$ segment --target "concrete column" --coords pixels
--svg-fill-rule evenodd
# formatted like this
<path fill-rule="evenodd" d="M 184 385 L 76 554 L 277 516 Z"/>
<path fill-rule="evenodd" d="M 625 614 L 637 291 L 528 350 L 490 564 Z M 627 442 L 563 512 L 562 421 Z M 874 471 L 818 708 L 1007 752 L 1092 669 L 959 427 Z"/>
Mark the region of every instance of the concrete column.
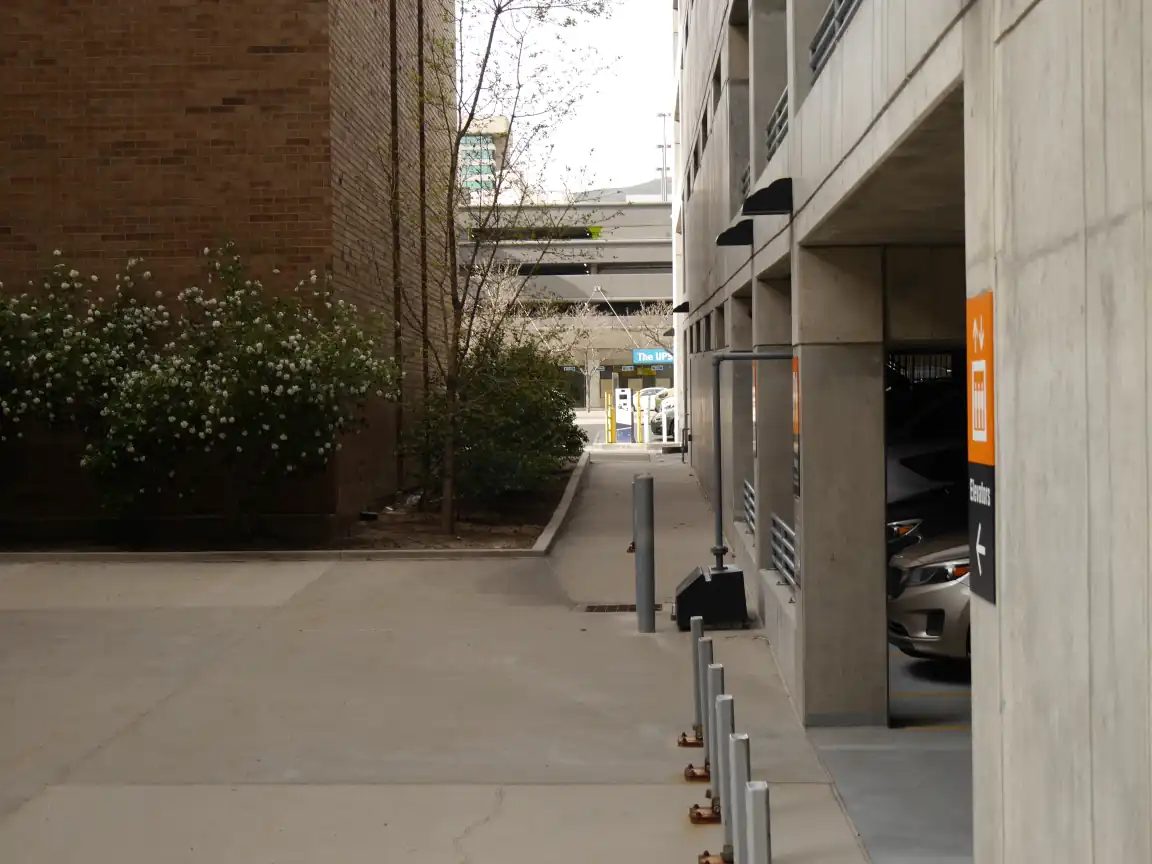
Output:
<path fill-rule="evenodd" d="M 748 27 L 738 24 L 731 24 L 726 28 L 727 38 L 724 44 L 722 56 L 722 76 L 725 82 L 735 79 L 740 80 L 748 79 L 750 54 L 748 40 Z"/>
<path fill-rule="evenodd" d="M 830 4 L 830 0 L 787 0 L 788 76 L 790 123 L 795 117 L 812 86 L 812 75 L 810 67 L 810 47 L 820 23 Z"/>
<path fill-rule="evenodd" d="M 770 116 L 784 89 L 788 86 L 789 74 L 787 31 L 787 10 L 785 0 L 751 0 L 749 22 L 749 99 L 750 109 L 749 150 L 751 155 L 753 184 L 766 167 L 766 130 Z"/>
<path fill-rule="evenodd" d="M 1152 636 L 1151 485 L 1152 329 L 1148 300 L 1152 277 L 1152 233 L 1149 229 L 1152 44 L 1148 3 L 1048 2 L 1036 4 L 975 3 L 964 23 L 965 199 L 969 299 L 993 291 L 994 477 L 996 597 L 971 597 L 975 862 L 982 864 L 1152 861 Z"/>
<path fill-rule="evenodd" d="M 723 434 L 723 453 L 725 473 L 725 504 L 730 522 L 743 519 L 743 481 L 754 479 L 752 440 L 752 364 L 748 362 L 727 362 L 721 366 Z M 726 324 L 728 349 L 733 350 L 751 350 L 753 332 L 752 297 L 732 297 L 727 304 Z M 729 542 L 736 544 L 733 536 Z"/>
<path fill-rule="evenodd" d="M 792 363 L 784 361 L 761 361 L 757 364 L 756 387 L 756 421 L 757 549 L 758 567 L 763 575 L 757 573 L 758 614 L 773 648 L 778 667 L 791 693 L 800 693 L 796 662 L 798 635 L 798 606 L 791 602 L 794 593 L 771 571 L 771 515 L 775 513 L 789 525 L 795 525 L 792 480 Z M 754 294 L 754 339 L 757 350 L 791 350 L 791 289 L 789 279 L 758 282 Z"/>
<path fill-rule="evenodd" d="M 794 521 L 794 502 L 792 485 L 791 364 L 780 361 L 759 361 L 756 365 L 756 460 L 758 566 L 763 569 L 771 569 L 771 551 L 768 539 L 771 528 L 771 514 L 776 513 L 790 526 Z M 758 281 L 753 294 L 753 336 L 755 350 L 791 349 L 791 288 L 788 280 L 774 280 L 770 282 Z"/>
<path fill-rule="evenodd" d="M 887 642 L 886 638 L 883 289 L 881 250 L 869 248 L 807 250 L 796 248 L 792 260 L 792 327 L 799 367 L 800 451 L 796 527 L 801 584 L 798 659 L 801 716 L 806 725 L 878 725 L 887 723 Z"/>

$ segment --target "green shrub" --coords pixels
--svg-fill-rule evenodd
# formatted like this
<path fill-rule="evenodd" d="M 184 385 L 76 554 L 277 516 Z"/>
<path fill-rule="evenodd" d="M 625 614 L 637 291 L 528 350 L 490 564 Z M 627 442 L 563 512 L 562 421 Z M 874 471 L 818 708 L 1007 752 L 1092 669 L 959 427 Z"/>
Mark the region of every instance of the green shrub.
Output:
<path fill-rule="evenodd" d="M 509 344 L 491 345 L 471 353 L 461 368 L 459 398 L 455 415 L 457 501 L 488 503 L 506 492 L 535 490 L 581 454 L 588 438 L 576 423 L 569 385 L 555 355 L 522 338 Z M 447 421 L 444 394 L 433 392 L 415 435 L 431 469 L 427 492 L 440 488 L 443 480 L 440 470 Z"/>
<path fill-rule="evenodd" d="M 134 260 L 110 291 L 59 262 L 41 284 L 18 296 L 0 297 L 0 436 L 21 435 L 30 422 L 78 427 L 87 439 L 84 465 L 94 472 L 114 503 L 122 505 L 156 493 L 184 497 L 204 470 L 226 471 L 237 490 L 255 489 L 282 477 L 325 466 L 340 447 L 339 437 L 359 425 L 368 398 L 393 398 L 399 385 L 396 365 L 383 352 L 384 341 L 372 334 L 380 322 L 333 298 L 327 284 L 314 271 L 289 292 L 273 293 L 260 280 L 249 277 L 230 246 L 208 255 L 207 289 L 191 286 L 170 299 L 151 289 L 151 275 Z"/>

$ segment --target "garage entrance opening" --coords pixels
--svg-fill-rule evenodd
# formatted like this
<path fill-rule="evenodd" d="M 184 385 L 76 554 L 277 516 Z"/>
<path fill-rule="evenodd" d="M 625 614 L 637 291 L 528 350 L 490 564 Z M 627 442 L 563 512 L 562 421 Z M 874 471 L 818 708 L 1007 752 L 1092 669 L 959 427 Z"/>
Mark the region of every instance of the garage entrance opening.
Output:
<path fill-rule="evenodd" d="M 887 553 L 890 557 L 886 583 L 889 654 L 889 719 L 892 727 L 966 727 L 970 721 L 970 648 L 967 523 L 966 391 L 964 385 L 964 348 L 934 348 L 925 350 L 889 352 L 886 367 L 886 405 Z"/>

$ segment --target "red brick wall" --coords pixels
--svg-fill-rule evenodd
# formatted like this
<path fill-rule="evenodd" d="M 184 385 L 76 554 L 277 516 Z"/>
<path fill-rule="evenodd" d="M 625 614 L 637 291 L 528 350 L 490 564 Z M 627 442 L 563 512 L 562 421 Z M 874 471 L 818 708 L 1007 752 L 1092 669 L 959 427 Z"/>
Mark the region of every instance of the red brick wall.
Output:
<path fill-rule="evenodd" d="M 421 164 L 444 166 L 447 141 L 444 135 L 420 136 L 421 104 L 427 89 L 419 74 L 421 26 L 419 5 L 437 6 L 436 21 L 443 21 L 443 0 L 332 0 L 330 8 L 332 129 L 333 267 L 337 289 L 359 306 L 386 313 L 393 329 L 388 339 L 396 345 L 405 371 L 402 399 L 398 405 L 381 406 L 373 411 L 371 433 L 347 443 L 340 469 L 340 509 L 349 513 L 380 493 L 410 483 L 418 471 L 413 459 L 398 458 L 398 441 L 415 416 L 424 379 L 421 358 L 421 295 L 431 278 L 445 272 L 443 218 L 421 220 Z M 427 39 L 433 22 L 425 22 L 423 38 Z M 422 255 L 421 232 L 425 235 L 426 255 Z M 394 48 L 396 75 L 392 78 Z M 395 40 L 390 27 L 396 21 Z"/>
<path fill-rule="evenodd" d="M 158 278 L 158 287 L 175 290 L 201 272 L 200 251 L 229 238 L 262 270 L 331 267 L 338 292 L 358 304 L 397 317 L 396 288 L 418 298 L 425 277 L 419 250 L 420 140 L 417 124 L 422 86 L 417 73 L 417 0 L 163 0 L 96 4 L 89 0 L 6 0 L 0 4 L 0 281 L 20 285 L 60 247 L 82 269 L 110 276 L 129 256 L 144 256 Z M 317 512 L 352 513 L 397 486 L 397 407 L 375 406 L 369 429 L 345 447 L 330 493 L 311 500 Z M 390 3 L 396 6 L 398 166 L 392 166 Z M 420 391 L 419 340 L 410 325 L 402 328 L 408 376 L 406 403 Z M 393 267 L 392 176 L 398 178 L 401 250 Z M 440 240 L 430 246 L 437 273 L 443 273 L 443 221 Z"/>
<path fill-rule="evenodd" d="M 246 251 L 284 263 L 313 266 L 326 260 L 332 237 L 329 158 L 328 11 L 326 0 L 269 0 L 238 2 L 93 3 L 88 0 L 5 0 L 0 13 L 0 273 L 21 275 L 43 263 L 52 248 L 64 248 L 73 259 L 105 272 L 132 255 L 147 257 L 157 271 L 183 273 L 196 268 L 199 249 L 226 239 L 236 239 Z"/>

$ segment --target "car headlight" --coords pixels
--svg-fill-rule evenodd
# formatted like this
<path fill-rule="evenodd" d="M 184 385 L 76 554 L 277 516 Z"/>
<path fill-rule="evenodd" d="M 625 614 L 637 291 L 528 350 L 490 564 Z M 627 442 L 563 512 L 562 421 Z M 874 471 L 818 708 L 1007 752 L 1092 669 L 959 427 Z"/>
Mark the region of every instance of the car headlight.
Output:
<path fill-rule="evenodd" d="M 910 519 L 887 523 L 887 539 L 892 540 L 908 536 L 914 534 L 922 523 L 921 519 Z"/>
<path fill-rule="evenodd" d="M 967 576 L 969 572 L 969 559 L 957 559 L 959 560 L 923 567 L 915 568 L 907 572 L 903 580 L 905 587 L 914 587 L 933 584 L 942 584 L 955 581 Z"/>

